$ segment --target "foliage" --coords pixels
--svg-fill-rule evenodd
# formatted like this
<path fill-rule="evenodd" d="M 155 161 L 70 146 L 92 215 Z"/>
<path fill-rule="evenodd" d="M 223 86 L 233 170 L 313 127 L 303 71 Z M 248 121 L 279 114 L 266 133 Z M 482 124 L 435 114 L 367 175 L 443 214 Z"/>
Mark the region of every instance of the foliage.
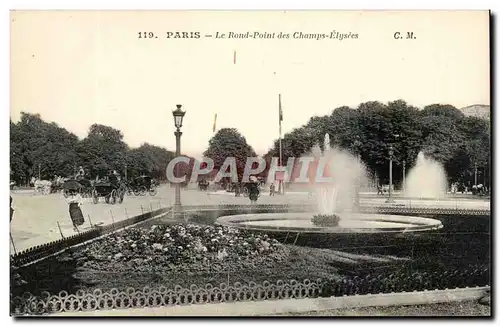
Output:
<path fill-rule="evenodd" d="M 47 123 L 43 121 L 39 115 L 34 115 L 22 113 L 20 121 L 16 124 L 11 122 L 11 148 L 10 152 L 11 160 L 11 178 L 19 182 L 23 181 L 25 182 L 32 176 L 38 176 L 38 174 L 45 176 L 50 173 L 68 174 L 73 172 L 77 160 L 76 147 L 79 139 L 73 134 L 60 127 L 54 123 Z"/>
<path fill-rule="evenodd" d="M 329 115 L 311 118 L 308 123 L 285 134 L 282 141 L 283 162 L 289 157 L 297 157 L 309 154 L 313 145 L 318 144 L 322 147 L 325 133 L 329 133 L 331 145 L 347 150 L 359 156 L 372 175 L 377 176 L 381 183 L 387 183 L 389 178 L 389 146 L 393 146 L 393 177 L 396 184 L 402 182 L 403 168 L 403 161 L 407 172 L 415 165 L 418 153 L 422 151 L 443 164 L 450 181 L 471 182 L 475 166 L 485 173 L 490 169 L 490 138 L 491 134 L 489 121 L 474 117 L 466 117 L 461 111 L 450 105 L 435 104 L 424 107 L 421 111 L 402 100 L 397 100 L 386 104 L 378 102 L 364 102 L 354 109 L 343 106 L 336 109 Z M 279 155 L 279 141 L 275 140 L 273 146 L 264 156 L 268 160 Z"/>
<path fill-rule="evenodd" d="M 126 159 L 128 176 L 132 178 L 145 174 L 160 180 L 165 178 L 165 173 L 168 163 L 175 157 L 175 153 L 147 143 L 143 143 L 140 147 L 128 151 Z"/>
<path fill-rule="evenodd" d="M 314 225 L 322 227 L 337 227 L 340 221 L 340 217 L 338 215 L 334 214 L 321 214 L 317 215 L 314 215 L 311 221 Z"/>
<path fill-rule="evenodd" d="M 73 176 L 81 165 L 91 178 L 104 174 L 111 170 L 115 170 L 123 175 L 127 172 L 127 177 L 131 178 L 145 174 L 160 180 L 165 179 L 166 168 L 169 161 L 174 157 L 174 153 L 163 148 L 145 143 L 138 148 L 130 149 L 124 141 L 122 132 L 109 126 L 95 124 L 90 127 L 87 137 L 81 140 L 75 135 L 54 123 L 49 123 L 42 120 L 39 114 L 30 114 L 22 112 L 19 123 L 10 122 L 10 174 L 11 180 L 19 184 L 27 184 L 31 177 L 38 177 L 39 173 L 42 179 L 50 179 L 57 175 L 67 177 Z"/>
<path fill-rule="evenodd" d="M 222 128 L 210 140 L 208 149 L 204 152 L 204 156 L 213 160 L 215 169 L 219 171 L 223 166 L 226 159 L 230 157 L 235 158 L 236 167 L 239 179 L 242 177 L 247 159 L 249 157 L 256 157 L 256 154 L 253 148 L 249 145 L 244 137 L 234 128 Z M 226 168 L 224 172 L 229 172 L 229 168 Z"/>
<path fill-rule="evenodd" d="M 90 127 L 88 136 L 79 143 L 78 149 L 78 153 L 82 160 L 83 165 L 90 169 L 90 175 L 93 176 L 99 175 L 100 176 L 106 175 L 111 170 L 124 171 L 125 167 L 125 154 L 128 149 L 128 147 L 123 140 L 123 135 L 120 131 L 108 126 L 95 124 Z"/>

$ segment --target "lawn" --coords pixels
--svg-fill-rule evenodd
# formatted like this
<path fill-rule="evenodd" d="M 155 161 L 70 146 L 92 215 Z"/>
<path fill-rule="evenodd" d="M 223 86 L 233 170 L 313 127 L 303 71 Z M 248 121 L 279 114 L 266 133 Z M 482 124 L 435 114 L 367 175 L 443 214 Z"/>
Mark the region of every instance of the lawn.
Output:
<path fill-rule="evenodd" d="M 455 271 L 489 268 L 489 219 L 474 217 L 442 217 L 444 230 L 419 234 L 363 236 L 353 235 L 345 237 L 301 235 L 295 245 L 291 243 L 292 236 L 285 243 L 283 234 L 270 234 L 254 233 L 213 225 L 214 216 L 211 211 L 204 222 L 202 214 L 190 224 L 158 225 L 149 223 L 143 227 L 131 228 L 84 246 L 19 270 L 20 276 L 29 283 L 11 287 L 13 296 L 28 292 L 38 294 L 42 292 L 57 293 L 62 290 L 74 293 L 80 289 L 90 290 L 98 288 L 105 290 L 164 286 L 171 289 L 176 285 L 187 287 L 193 284 L 200 286 L 210 283 L 215 286 L 223 283 L 276 282 L 280 280 L 315 280 L 319 278 L 334 283 L 345 277 L 356 278 L 364 277 L 379 278 L 392 277 L 392 283 L 383 288 L 375 288 L 373 284 L 367 281 L 365 291 L 383 291 L 400 288 L 393 283 L 397 280 L 410 284 L 408 289 L 450 285 L 438 282 L 427 282 L 425 278 L 440 278 L 446 272 L 461 277 Z M 454 285 L 463 286 L 459 281 Z"/>

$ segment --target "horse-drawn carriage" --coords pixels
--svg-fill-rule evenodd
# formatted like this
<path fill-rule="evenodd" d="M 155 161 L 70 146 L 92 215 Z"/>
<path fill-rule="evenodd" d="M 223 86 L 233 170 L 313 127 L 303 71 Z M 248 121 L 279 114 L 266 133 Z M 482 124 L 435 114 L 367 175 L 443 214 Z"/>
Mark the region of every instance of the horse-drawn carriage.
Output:
<path fill-rule="evenodd" d="M 83 198 L 87 198 L 92 196 L 93 188 L 92 183 L 90 180 L 84 179 L 70 179 L 63 182 L 62 188 L 64 197 L 68 197 L 69 193 L 73 190 L 80 194 Z"/>
<path fill-rule="evenodd" d="M 198 187 L 200 191 L 207 191 L 209 187 L 209 183 L 208 180 L 203 179 L 198 182 Z"/>
<path fill-rule="evenodd" d="M 96 204 L 99 202 L 99 197 L 104 197 L 106 203 L 114 204 L 117 202 L 122 204 L 126 190 L 123 184 L 117 180 L 111 179 L 99 181 L 94 184 L 92 192 L 93 203 Z"/>
<path fill-rule="evenodd" d="M 255 182 L 248 182 L 243 185 L 243 193 L 245 197 L 249 197 L 251 201 L 252 202 L 256 202 L 260 196 L 261 192 L 260 184 L 261 183 L 253 181 Z"/>
<path fill-rule="evenodd" d="M 55 180 L 51 183 L 50 188 L 50 193 L 57 193 L 61 191 L 64 191 L 64 181 L 59 180 Z"/>
<path fill-rule="evenodd" d="M 129 183 L 128 187 L 129 191 L 131 191 L 137 196 L 141 195 L 142 196 L 146 195 L 148 192 L 151 196 L 155 196 L 157 192 L 156 185 L 152 178 L 148 176 L 143 175 L 134 179 Z"/>

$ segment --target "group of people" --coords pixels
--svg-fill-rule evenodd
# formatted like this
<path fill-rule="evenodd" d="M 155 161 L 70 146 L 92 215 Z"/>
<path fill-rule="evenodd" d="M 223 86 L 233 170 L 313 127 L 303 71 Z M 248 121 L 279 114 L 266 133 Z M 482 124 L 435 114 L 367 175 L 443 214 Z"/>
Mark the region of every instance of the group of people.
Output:
<path fill-rule="evenodd" d="M 485 186 L 482 184 L 473 185 L 469 187 L 464 184 L 460 184 L 462 183 L 454 182 L 456 183 L 451 184 L 450 190 L 452 194 L 456 194 L 458 192 L 463 194 L 464 193 L 472 192 L 473 195 L 484 195 L 488 193 L 489 189 Z"/>

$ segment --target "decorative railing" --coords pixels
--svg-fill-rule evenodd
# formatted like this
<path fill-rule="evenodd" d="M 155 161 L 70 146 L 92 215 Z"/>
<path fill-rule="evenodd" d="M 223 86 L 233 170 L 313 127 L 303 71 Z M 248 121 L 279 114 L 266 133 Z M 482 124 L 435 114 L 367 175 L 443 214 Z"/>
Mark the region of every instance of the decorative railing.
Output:
<path fill-rule="evenodd" d="M 188 288 L 176 285 L 172 290 L 165 287 L 152 288 L 146 287 L 140 290 L 130 288 L 123 291 L 116 289 L 105 291 L 98 289 L 87 292 L 80 290 L 73 295 L 63 291 L 56 295 L 45 292 L 38 296 L 34 296 L 28 293 L 20 297 L 11 298 L 11 314 L 16 315 L 35 315 L 66 312 L 153 307 L 180 305 L 246 301 L 254 301 L 288 299 L 296 299 L 337 296 L 403 292 L 485 286 L 489 284 L 489 268 L 472 267 L 468 269 L 439 272 L 403 272 L 373 277 L 369 275 L 362 277 L 344 277 L 340 279 L 326 281 L 319 279 L 315 281 L 305 280 L 301 282 L 294 280 L 271 283 L 266 281 L 261 284 L 251 282 L 247 284 L 236 283 L 231 286 L 223 283 L 218 286 L 207 284 L 203 286 L 192 285 Z"/>
<path fill-rule="evenodd" d="M 357 210 L 361 213 L 399 214 L 420 215 L 465 215 L 486 216 L 490 216 L 490 209 L 447 208 L 417 207 L 378 206 L 362 206 Z M 217 210 L 222 211 L 226 210 L 249 211 L 253 212 L 264 211 L 278 211 L 283 212 L 288 211 L 307 212 L 314 211 L 317 207 L 313 205 L 274 204 L 250 205 L 239 205 L 225 204 L 223 205 L 198 205 L 184 206 L 184 211 L 207 210 Z"/>
<path fill-rule="evenodd" d="M 490 216 L 490 209 L 477 209 L 455 208 L 436 208 L 418 207 L 414 208 L 410 207 L 388 207 L 382 206 L 380 207 L 360 207 L 360 212 L 365 213 L 393 214 L 423 215 L 462 215 L 485 216 Z"/>

